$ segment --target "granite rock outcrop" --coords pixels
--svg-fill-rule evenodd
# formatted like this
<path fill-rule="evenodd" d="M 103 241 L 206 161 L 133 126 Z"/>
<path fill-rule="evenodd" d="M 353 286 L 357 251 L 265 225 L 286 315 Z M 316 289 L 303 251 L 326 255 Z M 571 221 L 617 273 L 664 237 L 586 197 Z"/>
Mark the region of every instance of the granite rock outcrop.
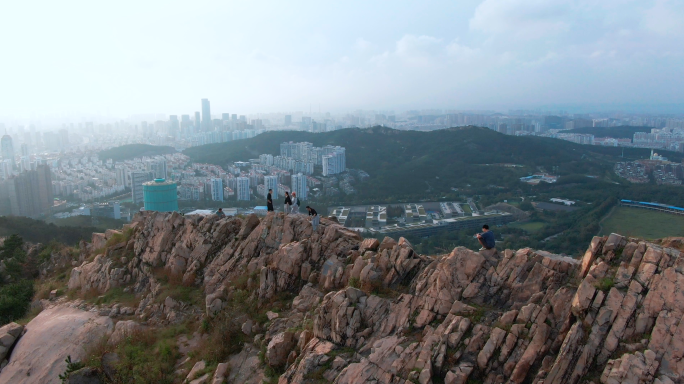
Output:
<path fill-rule="evenodd" d="M 230 218 L 142 212 L 122 230 L 93 235 L 91 243 L 81 245 L 82 251 L 67 283 L 71 292 L 103 294 L 117 288 L 137 297 L 137 307 L 111 307 L 83 308 L 120 322 L 104 326 L 114 342 L 144 327 L 163 327 L 189 320 L 200 321 L 218 318 L 239 299 L 252 309 L 230 317 L 247 340 L 240 351 L 218 366 L 213 374 L 201 368 L 203 382 L 258 382 L 277 371 L 278 383 L 466 383 L 471 382 L 520 384 L 633 383 L 684 383 L 684 262 L 677 239 L 651 243 L 614 234 L 593 239 L 582 257 L 575 258 L 532 249 L 475 252 L 459 246 L 446 255 L 429 256 L 417 254 L 407 239 L 363 239 L 359 234 L 323 217 L 316 232 L 305 216 L 276 214 Z M 174 294 L 173 287 L 184 287 L 201 293 L 200 297 Z M 13 365 L 21 338 L 8 362 Z"/>

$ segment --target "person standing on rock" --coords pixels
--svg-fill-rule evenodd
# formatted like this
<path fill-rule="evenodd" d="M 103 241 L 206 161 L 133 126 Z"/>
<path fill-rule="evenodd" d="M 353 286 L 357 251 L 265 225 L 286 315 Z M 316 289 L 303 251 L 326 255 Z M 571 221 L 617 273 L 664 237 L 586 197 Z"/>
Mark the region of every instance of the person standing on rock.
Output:
<path fill-rule="evenodd" d="M 289 214 L 291 210 L 292 203 L 291 198 L 288 191 L 285 192 L 284 209 L 285 215 Z"/>
<path fill-rule="evenodd" d="M 489 226 L 485 224 L 482 228 L 483 232 L 475 235 L 482 246 L 479 251 L 489 250 L 495 247 L 495 238 L 494 233 L 489 230 Z"/>
<path fill-rule="evenodd" d="M 314 232 L 315 231 L 316 231 L 318 227 L 319 221 L 320 223 L 320 218 L 315 209 L 314 209 L 309 206 L 305 206 L 308 211 L 309 216 L 312 216 L 311 220 Z"/>
<path fill-rule="evenodd" d="M 226 217 L 224 211 L 223 213 L 222 208 L 219 208 L 217 212 L 218 213 L 216 213 L 220 220 L 221 219 Z"/>
<path fill-rule="evenodd" d="M 270 212 L 274 211 L 273 203 L 272 198 L 272 189 L 270 189 L 268 190 L 267 199 L 267 211 Z"/>
<path fill-rule="evenodd" d="M 300 203 L 299 200 L 296 195 L 296 192 L 292 192 L 292 198 L 291 213 L 299 214 Z"/>

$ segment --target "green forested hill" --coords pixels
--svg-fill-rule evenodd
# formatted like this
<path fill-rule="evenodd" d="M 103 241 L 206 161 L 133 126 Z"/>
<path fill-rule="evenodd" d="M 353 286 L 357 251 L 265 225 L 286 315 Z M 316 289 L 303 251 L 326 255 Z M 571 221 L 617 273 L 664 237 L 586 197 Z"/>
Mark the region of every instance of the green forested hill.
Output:
<path fill-rule="evenodd" d="M 111 159 L 115 161 L 122 161 L 144 156 L 152 156 L 168 154 L 176 152 L 174 148 L 167 146 L 158 146 L 143 144 L 130 144 L 113 148 L 100 152 L 99 155 L 100 160 L 104 160 Z"/>
<path fill-rule="evenodd" d="M 579 128 L 563 131 L 564 133 L 592 134 L 596 137 L 627 138 L 632 139 L 635 132 L 651 132 L 652 127 L 621 126 L 616 127 L 591 127 Z"/>
<path fill-rule="evenodd" d="M 89 226 L 58 226 L 54 224 L 49 224 L 43 221 L 24 217 L 0 217 L 0 237 L 6 237 L 14 234 L 18 235 L 28 242 L 48 244 L 52 241 L 56 241 L 64 244 L 75 245 L 81 240 L 90 241 L 93 232 L 99 232 L 99 229 Z"/>
<path fill-rule="evenodd" d="M 190 148 L 184 151 L 193 161 L 225 165 L 230 162 L 254 158 L 263 153 L 278 155 L 280 143 L 284 141 L 308 141 L 317 146 L 328 145 L 338 145 L 346 147 L 347 167 L 361 169 L 371 174 L 370 180 L 358 186 L 359 194 L 354 201 L 390 201 L 415 197 L 434 198 L 451 192 L 451 188 L 476 190 L 493 186 L 501 186 L 505 188 L 527 188 L 518 178 L 542 170 L 563 175 L 568 184 L 589 184 L 598 182 L 586 177 L 586 174 L 610 179 L 614 162 L 619 160 L 622 148 L 614 148 L 580 145 L 565 141 L 547 138 L 507 136 L 485 128 L 473 127 L 452 128 L 428 132 L 403 131 L 382 127 L 364 129 L 347 129 L 324 133 L 270 131 L 250 139 Z M 645 158 L 650 152 L 644 149 L 625 149 L 625 158 Z M 502 163 L 520 164 L 523 168 L 511 168 L 491 165 Z"/>

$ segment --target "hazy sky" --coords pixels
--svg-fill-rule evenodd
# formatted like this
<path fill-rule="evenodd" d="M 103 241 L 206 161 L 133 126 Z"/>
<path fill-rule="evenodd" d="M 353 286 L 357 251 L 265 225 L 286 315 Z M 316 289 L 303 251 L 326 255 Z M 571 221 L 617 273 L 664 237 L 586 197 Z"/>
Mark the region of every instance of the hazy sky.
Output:
<path fill-rule="evenodd" d="M 323 111 L 342 112 L 357 109 L 456 108 L 502 109 L 557 104 L 684 104 L 684 0 L 584 0 L 316 1 L 60 1 L 8 1 L 0 1 L 0 116 L 21 116 L 69 113 L 97 113 L 124 116 L 140 113 L 190 113 L 200 108 L 200 98 L 210 98 L 213 112 L 248 113 L 318 109 L 319 103 Z"/>

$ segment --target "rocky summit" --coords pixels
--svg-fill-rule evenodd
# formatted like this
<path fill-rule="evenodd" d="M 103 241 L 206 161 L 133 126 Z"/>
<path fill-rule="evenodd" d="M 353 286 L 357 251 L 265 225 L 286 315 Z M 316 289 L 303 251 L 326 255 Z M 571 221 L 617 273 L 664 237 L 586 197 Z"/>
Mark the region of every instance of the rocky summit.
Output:
<path fill-rule="evenodd" d="M 0 383 L 61 383 L 55 372 L 67 372 L 66 356 L 85 362 L 67 376 L 66 382 L 79 383 L 133 382 L 136 376 L 120 355 L 111 352 L 115 346 L 147 330 L 186 329 L 172 340 L 178 357 L 172 364 L 173 382 L 184 383 L 401 383 L 519 383 L 550 384 L 684 383 L 684 260 L 680 238 L 653 243 L 616 235 L 594 238 L 580 259 L 529 249 L 474 252 L 459 246 L 447 255 L 429 256 L 417 254 L 406 239 L 367 239 L 325 217 L 316 232 L 304 215 L 276 215 L 224 218 L 143 212 L 120 231 L 93 234 L 91 243 L 81 243 L 78 253 L 56 253 L 43 265 L 44 275 L 68 267 L 66 294 L 39 301 L 43 311 L 24 327 L 13 323 L 0 328 L 0 355 L 3 359 Z M 218 362 L 201 354 L 203 349 L 214 351 L 222 332 L 232 332 L 234 342 Z"/>

